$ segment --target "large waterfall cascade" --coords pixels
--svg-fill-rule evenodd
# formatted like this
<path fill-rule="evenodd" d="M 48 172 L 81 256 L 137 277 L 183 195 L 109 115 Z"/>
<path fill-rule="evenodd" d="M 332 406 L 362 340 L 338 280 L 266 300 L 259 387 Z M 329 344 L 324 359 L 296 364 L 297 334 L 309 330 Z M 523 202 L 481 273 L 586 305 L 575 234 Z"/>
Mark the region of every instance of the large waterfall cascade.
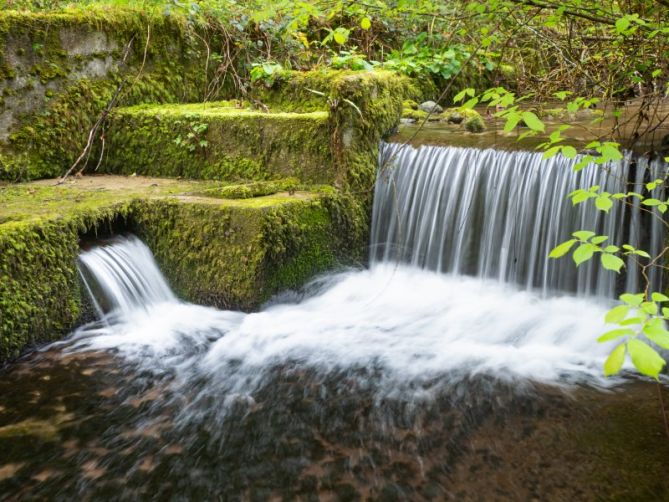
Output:
<path fill-rule="evenodd" d="M 644 181 L 661 176 L 662 163 L 627 157 L 621 161 L 602 166 L 591 165 L 576 173 L 572 167 L 581 159 L 568 159 L 560 155 L 544 160 L 541 153 L 487 149 L 423 146 L 418 148 L 397 144 L 382 144 L 380 152 L 380 169 L 375 192 L 371 242 L 371 263 L 400 262 L 435 271 L 492 278 L 528 289 L 538 289 L 544 294 L 561 291 L 612 298 L 621 290 L 637 291 L 640 284 L 638 267 L 629 259 L 624 284 L 615 273 L 604 269 L 595 259 L 578 267 L 568 258 L 555 260 L 548 257 L 552 248 L 571 237 L 575 230 L 590 230 L 609 237 L 607 244 L 628 244 L 657 253 L 662 247 L 664 228 L 660 221 L 644 219 L 637 200 L 631 208 L 616 202 L 608 214 L 596 209 L 592 200 L 574 207 L 568 197 L 572 191 L 597 185 L 609 193 L 640 191 Z M 657 288 L 660 274 L 655 273 L 651 279 Z"/>

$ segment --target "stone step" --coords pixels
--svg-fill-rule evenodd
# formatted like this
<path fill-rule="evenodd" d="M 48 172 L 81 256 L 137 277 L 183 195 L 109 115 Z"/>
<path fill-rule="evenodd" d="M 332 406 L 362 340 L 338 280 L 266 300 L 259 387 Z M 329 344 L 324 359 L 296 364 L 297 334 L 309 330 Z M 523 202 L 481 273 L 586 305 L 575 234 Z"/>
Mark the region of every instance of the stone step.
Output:
<path fill-rule="evenodd" d="M 291 113 L 282 112 L 268 113 L 239 107 L 237 102 L 224 101 L 198 104 L 170 105 L 145 105 L 115 109 L 111 117 L 107 129 L 103 172 L 119 174 L 136 174 L 194 179 L 239 180 L 266 180 L 290 176 L 309 183 L 333 183 L 335 179 L 330 142 L 330 132 L 327 112 Z"/>

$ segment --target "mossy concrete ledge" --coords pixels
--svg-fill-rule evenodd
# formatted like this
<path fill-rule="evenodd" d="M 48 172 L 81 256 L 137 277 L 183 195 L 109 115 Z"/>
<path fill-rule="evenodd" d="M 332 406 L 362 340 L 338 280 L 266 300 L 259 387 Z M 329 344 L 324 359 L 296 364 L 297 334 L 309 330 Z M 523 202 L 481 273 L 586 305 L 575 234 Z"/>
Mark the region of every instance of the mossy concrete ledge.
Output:
<path fill-rule="evenodd" d="M 306 72 L 288 72 L 270 89 L 265 89 L 258 93 L 255 103 L 263 103 L 263 110 L 251 109 L 248 102 L 228 101 L 181 105 L 144 105 L 114 109 L 107 130 L 106 151 L 102 168 L 106 172 L 120 174 L 132 173 L 200 179 L 246 180 L 271 179 L 278 176 L 294 176 L 306 183 L 324 183 L 347 188 L 356 193 L 365 195 L 371 193 L 376 172 L 379 140 L 392 131 L 400 121 L 403 98 L 417 93 L 411 80 L 389 71 L 348 71 L 315 70 Z"/>
<path fill-rule="evenodd" d="M 279 290 L 297 287 L 314 275 L 336 265 L 361 260 L 364 247 L 365 216 L 359 202 L 328 187 L 293 191 L 241 199 L 224 198 L 226 193 L 239 194 L 220 183 L 113 177 L 86 177 L 70 185 L 54 186 L 53 182 L 0 186 L 0 361 L 14 357 L 28 346 L 60 338 L 81 321 L 84 297 L 76 269 L 76 261 L 82 241 L 126 231 L 138 234 L 149 245 L 172 287 L 185 300 L 225 308 L 253 310 Z M 265 193 L 282 184 L 268 185 L 261 191 L 256 182 L 253 189 Z"/>
<path fill-rule="evenodd" d="M 235 102 L 211 102 L 186 105 L 145 105 L 118 109 L 113 112 L 108 129 L 106 161 L 101 169 L 111 173 L 225 180 L 260 180 L 288 176 L 296 177 L 306 183 L 334 183 L 335 177 L 329 144 L 330 138 L 327 113 L 323 111 L 304 113 L 268 113 L 238 108 Z"/>

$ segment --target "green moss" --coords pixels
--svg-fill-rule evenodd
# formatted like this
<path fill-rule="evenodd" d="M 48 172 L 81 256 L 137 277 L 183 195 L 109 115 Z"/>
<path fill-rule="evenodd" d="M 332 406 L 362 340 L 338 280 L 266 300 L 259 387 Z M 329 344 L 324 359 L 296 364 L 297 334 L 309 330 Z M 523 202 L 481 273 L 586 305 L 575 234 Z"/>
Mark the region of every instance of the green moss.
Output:
<path fill-rule="evenodd" d="M 334 176 L 329 145 L 328 117 L 326 112 L 298 113 L 266 113 L 239 109 L 210 102 L 206 107 L 202 105 L 139 106 L 115 110 L 110 122 L 107 136 L 108 158 L 101 168 L 106 172 L 128 174 L 133 173 L 176 177 L 227 180 L 259 180 L 293 176 L 310 183 L 333 182 Z"/>
<path fill-rule="evenodd" d="M 11 221 L 0 225 L 0 360 L 15 356 L 26 346 L 55 339 L 74 326 L 81 312 L 81 298 L 75 265 L 75 261 L 79 250 L 79 235 L 108 223 L 110 219 L 127 211 L 127 206 L 116 205 L 95 211 L 76 211 L 64 218 L 35 221 Z"/>
<path fill-rule="evenodd" d="M 485 131 L 486 127 L 485 123 L 481 117 L 477 116 L 478 117 L 470 117 L 464 121 L 464 127 L 468 132 L 475 133 L 480 133 Z"/>
<path fill-rule="evenodd" d="M 410 99 L 408 99 L 403 101 L 403 109 L 417 110 L 418 108 L 418 102 L 415 102 L 417 101 Z"/>
<path fill-rule="evenodd" d="M 244 184 L 226 185 L 205 189 L 198 193 L 204 196 L 231 199 L 243 199 L 263 196 L 275 194 L 278 192 L 294 192 L 302 186 L 297 178 L 289 178 L 280 180 L 267 182 L 255 182 Z"/>
<path fill-rule="evenodd" d="M 201 98 L 207 77 L 204 67 L 206 49 L 199 38 L 187 34 L 185 19 L 140 10 L 91 8 L 66 10 L 58 13 L 0 12 L 0 55 L 8 53 L 10 40 L 26 40 L 17 50 L 13 41 L 12 49 L 32 65 L 22 76 L 35 78 L 34 84 L 11 90 L 19 97 L 24 93 L 48 84 L 43 104 L 34 103 L 31 111 L 21 115 L 2 151 L 0 178 L 14 181 L 56 176 L 63 173 L 74 161 L 84 147 L 90 129 L 120 84 L 124 83 L 118 104 L 133 104 L 147 102 L 197 101 Z M 108 42 L 104 52 L 91 52 L 88 46 L 76 48 L 90 37 L 101 37 Z M 0 56 L 0 80 L 16 77 L 17 68 L 12 68 L 5 57 Z M 82 69 L 88 64 L 93 64 L 104 69 L 104 75 L 86 77 Z M 119 64 L 124 48 L 130 39 L 134 40 L 126 65 Z M 144 54 L 147 29 L 151 34 L 150 42 Z M 109 66 L 109 56 L 116 61 Z M 97 158 L 91 155 L 92 163 L 97 163 Z M 66 42 L 76 47 L 63 46 Z M 96 145 L 101 143 L 97 136 Z"/>
<path fill-rule="evenodd" d="M 402 113 L 402 118 L 418 121 L 423 121 L 428 117 L 428 113 L 421 110 L 409 108 L 403 108 Z M 436 115 L 431 115 L 434 116 Z"/>

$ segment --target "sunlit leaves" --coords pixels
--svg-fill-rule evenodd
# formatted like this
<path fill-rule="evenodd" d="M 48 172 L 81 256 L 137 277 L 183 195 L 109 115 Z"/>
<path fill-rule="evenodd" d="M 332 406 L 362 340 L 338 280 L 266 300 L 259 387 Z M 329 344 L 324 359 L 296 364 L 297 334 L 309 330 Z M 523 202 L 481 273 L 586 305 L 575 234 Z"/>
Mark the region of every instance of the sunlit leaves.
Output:
<path fill-rule="evenodd" d="M 572 256 L 575 263 L 578 266 L 587 261 L 592 257 L 597 248 L 593 245 L 589 243 L 584 243 L 577 247 Z"/>
<path fill-rule="evenodd" d="M 659 373 L 666 363 L 662 357 L 652 348 L 647 344 L 639 339 L 633 338 L 627 342 L 627 349 L 634 365 L 640 373 L 657 379 Z"/>
<path fill-rule="evenodd" d="M 536 114 L 530 111 L 526 111 L 522 113 L 522 120 L 531 130 L 541 132 L 545 131 L 545 124 L 538 118 Z"/>
<path fill-rule="evenodd" d="M 607 212 L 614 205 L 610 197 L 610 194 L 606 193 L 603 193 L 595 198 L 595 204 L 596 208 L 602 211 Z"/>
<path fill-rule="evenodd" d="M 624 261 L 618 257 L 612 254 L 606 253 L 601 254 L 601 263 L 604 268 L 608 270 L 612 270 L 619 273 L 621 269 L 624 265 Z"/>
<path fill-rule="evenodd" d="M 625 359 L 626 349 L 626 344 L 622 343 L 615 348 L 610 354 L 606 360 L 604 364 L 604 372 L 605 376 L 611 376 L 617 374 L 621 369 Z"/>
<path fill-rule="evenodd" d="M 475 89 L 471 88 L 466 88 L 458 93 L 453 99 L 453 102 L 457 104 L 457 103 L 462 101 L 466 97 L 474 97 L 476 93 Z"/>
<path fill-rule="evenodd" d="M 629 312 L 631 308 L 627 305 L 620 305 L 615 307 L 608 311 L 605 317 L 605 323 L 615 324 L 619 323 L 625 319 Z"/>
<path fill-rule="evenodd" d="M 571 239 L 557 246 L 550 252 L 549 257 L 552 258 L 559 258 L 563 256 L 568 253 L 576 242 L 578 242 L 577 239 Z"/>
<path fill-rule="evenodd" d="M 369 30 L 371 27 L 371 21 L 368 17 L 364 17 L 360 22 L 360 27 L 364 30 Z"/>

